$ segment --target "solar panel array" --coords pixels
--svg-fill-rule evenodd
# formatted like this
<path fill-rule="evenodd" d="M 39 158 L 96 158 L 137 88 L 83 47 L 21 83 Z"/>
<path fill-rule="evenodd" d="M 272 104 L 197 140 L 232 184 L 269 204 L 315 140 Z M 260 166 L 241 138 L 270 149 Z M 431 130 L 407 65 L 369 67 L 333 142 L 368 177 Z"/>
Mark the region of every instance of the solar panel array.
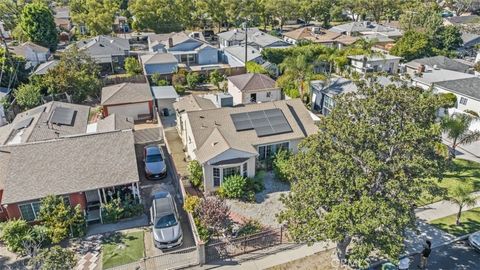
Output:
<path fill-rule="evenodd" d="M 268 109 L 270 110 L 265 110 L 233 114 L 232 113 L 231 117 L 237 132 L 238 131 L 250 130 L 254 129 L 259 137 L 267 136 L 285 133 L 292 132 L 292 130 L 282 111 L 279 109 Z"/>
<path fill-rule="evenodd" d="M 75 113 L 75 111 L 69 108 L 60 107 L 56 107 L 53 112 L 51 119 L 51 123 L 53 123 L 59 125 L 73 125 L 73 121 Z"/>

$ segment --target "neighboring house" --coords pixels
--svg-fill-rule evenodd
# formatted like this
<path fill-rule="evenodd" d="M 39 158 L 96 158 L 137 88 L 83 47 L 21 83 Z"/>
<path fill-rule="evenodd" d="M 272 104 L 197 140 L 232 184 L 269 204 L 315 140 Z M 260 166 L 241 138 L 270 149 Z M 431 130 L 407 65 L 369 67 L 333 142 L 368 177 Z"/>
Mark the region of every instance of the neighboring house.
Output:
<path fill-rule="evenodd" d="M 90 107 L 82 105 L 53 101 L 48 103 L 23 112 L 17 115 L 11 124 L 7 125 L 0 136 L 0 145 L 10 145 L 50 140 L 62 137 L 83 134 L 87 131 L 88 118 L 90 111 Z"/>
<path fill-rule="evenodd" d="M 166 75 L 170 75 L 177 72 L 178 68 L 178 62 L 177 58 L 173 55 L 169 53 L 155 53 L 153 54 L 141 55 L 140 58 L 143 66 L 144 74 L 149 76 L 155 74 Z"/>
<path fill-rule="evenodd" d="M 477 46 L 476 45 L 480 44 L 480 35 L 472 33 L 464 32 L 462 32 L 462 48 L 465 49 L 473 49 Z"/>
<path fill-rule="evenodd" d="M 258 50 L 261 50 L 265 48 L 272 48 L 287 47 L 291 45 L 279 38 L 278 38 L 259 30 L 258 28 L 248 28 L 247 33 L 247 41 L 248 45 L 254 47 Z M 232 46 L 243 45 L 245 44 L 245 30 L 239 28 L 237 29 L 233 29 L 229 31 L 223 32 L 217 34 L 220 47 L 222 49 Z"/>
<path fill-rule="evenodd" d="M 235 105 L 242 104 L 256 103 L 274 101 L 281 100 L 282 96 L 281 89 L 276 86 L 276 82 L 268 76 L 263 74 L 255 73 L 240 74 L 242 75 L 231 76 L 227 78 L 228 82 L 228 92 L 233 98 L 233 102 Z"/>
<path fill-rule="evenodd" d="M 57 66 L 59 62 L 59 60 L 52 60 L 48 61 L 39 65 L 32 74 L 33 75 L 44 75 L 50 70 Z"/>
<path fill-rule="evenodd" d="M 182 32 L 174 33 L 176 32 L 168 34 L 157 34 L 148 36 L 148 43 L 150 52 L 170 53 L 176 57 L 179 63 L 186 64 L 187 66 L 194 65 L 202 65 L 219 64 L 218 49 L 212 46 L 205 41 L 202 34 L 199 32 L 193 32 L 189 34 Z"/>
<path fill-rule="evenodd" d="M 152 91 L 155 101 L 158 112 L 161 115 L 167 116 L 175 114 L 174 108 L 173 105 L 174 102 L 178 101 L 179 97 L 173 86 L 154 86 L 153 88 L 152 86 Z"/>
<path fill-rule="evenodd" d="M 411 77 L 412 85 L 415 86 L 420 87 L 423 89 L 429 89 L 433 86 L 440 82 L 470 78 L 475 77 L 475 75 L 471 74 L 444 69 L 437 68 L 433 68 L 429 66 L 423 66 L 418 69 Z"/>
<path fill-rule="evenodd" d="M 359 38 L 350 36 L 343 35 L 343 34 L 327 30 L 317 26 L 309 26 L 300 28 L 284 33 L 283 37 L 285 41 L 291 44 L 296 44 L 301 41 L 309 41 L 315 43 L 324 45 L 330 47 L 341 48 L 352 44 L 356 42 Z"/>
<path fill-rule="evenodd" d="M 317 132 L 317 128 L 310 113 L 299 99 L 285 100 L 253 104 L 236 107 L 227 107 L 208 109 L 198 109 L 185 112 L 185 106 L 190 103 L 191 99 L 185 105 L 182 99 L 174 105 L 178 113 L 185 113 L 184 122 L 176 122 L 180 124 L 178 128 L 180 135 L 184 140 L 186 151 L 189 158 L 197 161 L 202 165 L 205 192 L 210 192 L 218 189 L 226 177 L 237 174 L 247 177 L 254 177 L 258 166 L 267 160 L 273 157 L 276 152 L 281 149 L 288 149 L 294 153 L 298 151 L 298 145 L 302 139 Z"/>
<path fill-rule="evenodd" d="M 58 6 L 60 7 L 56 7 L 53 9 L 54 17 L 54 21 L 58 29 L 62 31 L 70 32 L 71 28 L 72 30 L 72 25 L 70 15 L 70 8 L 66 6 Z"/>
<path fill-rule="evenodd" d="M 358 89 L 355 83 L 351 80 L 340 77 L 336 78 L 332 78 L 327 81 L 314 81 L 310 82 L 310 86 L 312 98 L 313 109 L 319 112 L 324 115 L 328 115 L 331 111 L 335 104 L 334 98 L 338 95 L 348 93 L 356 92 Z"/>
<path fill-rule="evenodd" d="M 26 42 L 20 45 L 11 47 L 13 53 L 26 59 L 27 63 L 27 68 L 34 67 L 40 64 L 48 61 L 51 55 L 49 49 L 45 47 L 36 44 L 32 42 Z"/>
<path fill-rule="evenodd" d="M 128 40 L 123 38 L 107 36 L 100 35 L 98 36 L 76 42 L 75 45 L 81 51 L 87 54 L 95 61 L 103 67 L 104 71 L 110 70 L 113 72 L 118 69 L 123 69 L 125 58 L 129 55 L 130 45 Z"/>
<path fill-rule="evenodd" d="M 103 221 L 99 210 L 105 203 L 110 202 L 118 196 L 122 201 L 130 197 L 140 200 L 139 178 L 132 130 L 74 136 L 33 143 L 0 147 L 0 200 L 6 219 L 23 219 L 29 222 L 37 221 L 39 217 L 40 200 L 49 195 L 55 195 L 62 196 L 66 203 L 74 207 L 78 205 L 85 211 L 87 221 Z"/>
<path fill-rule="evenodd" d="M 445 81 L 441 81 L 434 84 L 435 90 L 441 93 L 451 93 L 455 94 L 457 98 L 457 102 L 455 108 L 463 111 L 467 110 L 471 110 L 480 113 L 480 77 L 468 77 L 470 78 L 456 79 Z"/>
<path fill-rule="evenodd" d="M 364 21 L 360 22 L 352 22 L 335 26 L 329 29 L 331 31 L 343 34 L 349 36 L 360 36 L 377 35 L 381 35 L 393 39 L 397 39 L 401 37 L 403 33 L 400 29 L 390 26 L 383 25 L 368 21 Z"/>
<path fill-rule="evenodd" d="M 106 117 L 102 119 L 98 120 L 98 122 L 92 125 L 95 125 L 95 130 L 92 130 L 92 132 L 106 132 L 122 130 L 133 130 L 134 128 L 134 122 L 133 118 L 125 116 L 115 114 L 111 114 Z"/>
<path fill-rule="evenodd" d="M 235 45 L 237 46 L 232 46 L 224 49 L 223 57 L 223 61 L 228 64 L 232 67 L 241 67 L 245 66 L 245 45 Z M 251 61 L 260 64 L 264 64 L 265 62 L 261 55 L 260 51 L 255 48 L 251 46 L 247 46 L 247 61 Z"/>
<path fill-rule="evenodd" d="M 348 57 L 351 61 L 350 66 L 356 71 L 361 73 L 376 72 L 386 72 L 390 74 L 394 74 L 398 73 L 400 61 L 403 58 L 387 54 L 378 54 L 369 56 L 361 55 L 350 56 Z"/>
<path fill-rule="evenodd" d="M 405 64 L 407 74 L 413 75 L 417 72 L 422 65 L 425 67 L 429 67 L 432 69 L 442 69 L 454 71 L 464 73 L 471 73 L 473 68 L 471 64 L 468 64 L 463 61 L 461 61 L 443 56 L 433 56 L 435 57 L 430 57 L 418 59 L 413 60 Z"/>
<path fill-rule="evenodd" d="M 450 25 L 459 26 L 471 24 L 476 24 L 480 22 L 480 16 L 476 15 L 467 15 L 465 16 L 456 16 L 444 18 L 444 25 Z"/>
<path fill-rule="evenodd" d="M 113 31 L 117 33 L 126 33 L 130 31 L 129 24 L 128 26 L 128 21 L 127 17 L 118 15 L 116 15 L 114 20 L 113 27 Z"/>
<path fill-rule="evenodd" d="M 150 87 L 147 83 L 123 83 L 107 86 L 102 88 L 101 103 L 103 110 L 103 116 L 106 117 L 111 114 L 115 114 L 133 118 L 135 120 L 151 119 L 153 115 L 153 100 Z"/>

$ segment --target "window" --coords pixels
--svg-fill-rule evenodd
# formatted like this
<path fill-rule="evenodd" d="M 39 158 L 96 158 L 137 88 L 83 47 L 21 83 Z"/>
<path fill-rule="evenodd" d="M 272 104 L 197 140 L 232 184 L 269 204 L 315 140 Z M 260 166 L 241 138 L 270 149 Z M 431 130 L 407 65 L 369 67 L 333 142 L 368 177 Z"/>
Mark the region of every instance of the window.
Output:
<path fill-rule="evenodd" d="M 271 92 L 267 92 L 266 95 L 267 98 L 270 98 L 271 96 Z"/>
<path fill-rule="evenodd" d="M 218 168 L 213 168 L 213 180 L 214 184 L 213 182 L 214 187 L 216 187 L 220 186 L 220 169 Z"/>
<path fill-rule="evenodd" d="M 257 94 L 256 93 L 252 93 L 250 96 L 250 102 L 255 103 L 257 102 Z"/>
<path fill-rule="evenodd" d="M 27 221 L 33 221 L 37 219 L 38 217 L 39 212 L 40 208 L 40 202 L 32 202 L 34 203 L 30 203 L 19 205 L 19 208 L 23 219 L 24 219 Z"/>
<path fill-rule="evenodd" d="M 466 105 L 468 101 L 468 99 L 463 97 L 461 97 L 459 103 L 463 105 Z"/>
<path fill-rule="evenodd" d="M 281 149 L 288 149 L 289 147 L 289 142 L 285 142 L 283 143 L 275 144 L 259 146 L 258 149 L 259 155 L 258 159 L 261 160 L 266 160 L 272 157 Z"/>
<path fill-rule="evenodd" d="M 241 171 L 239 166 L 237 167 L 233 167 L 223 168 L 223 179 L 225 179 L 227 177 L 234 175 L 240 175 L 240 171 Z"/>
<path fill-rule="evenodd" d="M 248 172 L 248 168 L 247 165 L 248 167 L 248 162 L 246 162 L 243 164 L 242 173 L 244 177 L 247 177 Z"/>

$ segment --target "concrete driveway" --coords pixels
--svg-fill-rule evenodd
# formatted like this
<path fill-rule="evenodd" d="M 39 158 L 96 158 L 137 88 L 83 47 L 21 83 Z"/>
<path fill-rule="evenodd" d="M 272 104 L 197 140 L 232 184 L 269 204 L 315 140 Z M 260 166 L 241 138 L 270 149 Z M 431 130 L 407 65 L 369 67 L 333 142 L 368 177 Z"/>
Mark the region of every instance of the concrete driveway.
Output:
<path fill-rule="evenodd" d="M 186 213 L 183 209 L 181 198 L 178 187 L 179 184 L 177 179 L 174 175 L 173 164 L 167 150 L 163 144 L 162 146 L 166 161 L 168 174 L 165 178 L 157 180 L 148 180 L 145 175 L 143 160 L 143 147 L 147 144 L 139 144 L 134 147 L 136 147 L 137 161 L 139 170 L 140 182 L 140 188 L 146 214 L 150 217 L 150 209 L 152 202 L 153 195 L 159 191 L 168 191 L 176 198 L 177 210 L 178 208 L 183 234 L 183 244 L 179 247 L 171 250 L 176 250 L 185 248 L 195 246 L 192 230 Z M 145 233 L 145 248 L 146 256 L 149 257 L 164 254 L 164 252 L 154 247 L 151 231 Z"/>

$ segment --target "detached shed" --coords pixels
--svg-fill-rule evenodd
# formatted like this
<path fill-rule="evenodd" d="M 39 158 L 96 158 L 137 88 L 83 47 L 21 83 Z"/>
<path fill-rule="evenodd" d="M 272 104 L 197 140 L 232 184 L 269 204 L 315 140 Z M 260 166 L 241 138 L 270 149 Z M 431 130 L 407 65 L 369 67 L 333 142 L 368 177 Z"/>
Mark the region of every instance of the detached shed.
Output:
<path fill-rule="evenodd" d="M 153 114 L 153 100 L 149 85 L 146 83 L 124 83 L 120 84 L 107 86 L 102 89 L 102 94 L 101 103 L 103 110 L 104 117 L 115 114 L 133 118 L 135 120 L 151 119 Z"/>
<path fill-rule="evenodd" d="M 170 115 L 174 114 L 174 110 L 173 103 L 177 101 L 178 101 L 179 97 L 173 86 L 156 86 L 151 88 L 154 96 L 155 102 L 158 109 L 160 115 Z"/>

